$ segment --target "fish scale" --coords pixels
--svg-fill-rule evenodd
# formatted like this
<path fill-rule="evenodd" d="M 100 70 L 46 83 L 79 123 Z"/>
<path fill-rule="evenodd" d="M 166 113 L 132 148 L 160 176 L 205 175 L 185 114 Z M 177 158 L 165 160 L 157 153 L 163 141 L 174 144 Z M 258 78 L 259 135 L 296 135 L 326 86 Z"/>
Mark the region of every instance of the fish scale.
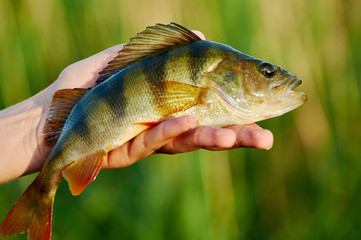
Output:
<path fill-rule="evenodd" d="M 166 120 L 187 115 L 193 115 L 200 125 L 215 126 L 225 126 L 233 124 L 246 124 L 281 115 L 302 105 L 308 99 L 304 93 L 292 91 L 302 82 L 296 76 L 272 64 L 244 54 L 226 45 L 202 40 L 191 31 L 175 23 L 166 25 L 158 24 L 148 28 L 134 37 L 100 73 L 94 87 L 89 89 L 60 89 L 54 94 L 44 131 L 44 144 L 54 147 L 40 173 L 16 203 L 0 225 L 0 237 L 11 237 L 28 230 L 28 238 L 32 240 L 39 239 L 47 240 L 51 238 L 51 221 L 54 197 L 60 181 L 64 178 L 68 181 L 70 190 L 73 195 L 79 195 L 89 183 L 95 179 L 100 170 L 102 163 L 107 160 L 108 152 L 120 146 L 144 131 Z"/>

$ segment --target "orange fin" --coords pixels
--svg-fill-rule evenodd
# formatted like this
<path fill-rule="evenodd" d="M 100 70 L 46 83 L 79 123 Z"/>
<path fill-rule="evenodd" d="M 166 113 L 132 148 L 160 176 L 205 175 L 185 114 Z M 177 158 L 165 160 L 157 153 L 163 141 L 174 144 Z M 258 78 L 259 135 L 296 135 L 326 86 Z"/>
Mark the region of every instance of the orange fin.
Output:
<path fill-rule="evenodd" d="M 149 57 L 155 56 L 164 52 L 201 40 L 195 33 L 173 22 L 167 25 L 159 24 L 148 27 L 143 31 L 139 33 L 136 37 L 132 38 L 128 44 L 120 51 L 118 56 L 116 57 L 99 73 L 100 75 L 96 82 L 97 86 L 98 85 L 121 70 L 137 62 Z"/>
<path fill-rule="evenodd" d="M 45 188 L 45 191 L 39 191 L 41 187 L 40 174 L 27 189 L 13 207 L 0 225 L 0 238 L 5 238 L 15 236 L 28 230 L 28 239 L 33 240 L 49 240 L 51 236 L 51 223 L 53 204 L 55 193 L 56 192 Z"/>
<path fill-rule="evenodd" d="M 152 91 L 155 97 L 156 102 L 154 107 L 159 113 L 163 117 L 171 115 L 177 112 L 184 111 L 196 105 L 201 104 L 206 104 L 206 97 L 208 90 L 207 88 L 200 87 L 184 83 L 177 82 L 171 81 L 167 81 L 163 82 L 159 82 L 152 85 Z"/>
<path fill-rule="evenodd" d="M 65 89 L 59 90 L 54 93 L 52 101 L 46 123 L 43 130 L 44 135 L 43 138 L 45 145 L 50 146 L 54 145 L 57 141 L 62 131 L 62 129 L 66 121 L 68 116 L 75 105 L 80 99 L 89 89 L 75 88 L 77 89 Z"/>
<path fill-rule="evenodd" d="M 94 181 L 100 170 L 102 162 L 104 161 L 107 156 L 107 152 L 101 152 L 91 156 L 89 156 L 84 159 L 75 162 L 71 164 L 66 168 L 62 172 L 64 178 L 68 181 L 70 190 L 72 195 L 76 196 L 82 193 L 85 188 L 90 182 Z"/>
<path fill-rule="evenodd" d="M 161 123 L 162 123 L 162 121 L 158 121 L 156 122 L 147 122 L 133 123 L 136 125 L 141 125 L 146 126 L 150 128 L 154 127 Z"/>

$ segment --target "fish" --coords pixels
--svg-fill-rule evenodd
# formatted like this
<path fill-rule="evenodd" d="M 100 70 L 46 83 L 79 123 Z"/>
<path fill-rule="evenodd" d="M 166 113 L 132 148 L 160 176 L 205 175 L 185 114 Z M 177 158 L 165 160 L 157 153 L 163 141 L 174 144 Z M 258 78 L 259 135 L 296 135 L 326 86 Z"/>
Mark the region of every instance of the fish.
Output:
<path fill-rule="evenodd" d="M 182 116 L 191 115 L 195 117 L 199 125 L 223 127 L 234 124 L 247 124 L 282 115 L 302 105 L 307 100 L 307 94 L 294 90 L 302 81 L 293 74 L 273 64 L 242 53 L 224 44 L 203 40 L 193 32 L 182 26 L 173 22 L 167 25 L 159 24 L 149 27 L 136 35 L 100 73 L 92 88 L 61 89 L 54 93 L 44 130 L 44 144 L 53 148 L 46 162 L 38 175 L 15 204 L 0 225 L 0 238 L 7 238 L 28 231 L 28 239 L 51 239 L 51 223 L 54 198 L 59 184 L 64 177 L 73 196 L 81 194 L 87 185 L 95 179 L 101 168 L 102 162 L 106 161 L 109 152 L 127 142 L 146 130 L 162 122 Z"/>

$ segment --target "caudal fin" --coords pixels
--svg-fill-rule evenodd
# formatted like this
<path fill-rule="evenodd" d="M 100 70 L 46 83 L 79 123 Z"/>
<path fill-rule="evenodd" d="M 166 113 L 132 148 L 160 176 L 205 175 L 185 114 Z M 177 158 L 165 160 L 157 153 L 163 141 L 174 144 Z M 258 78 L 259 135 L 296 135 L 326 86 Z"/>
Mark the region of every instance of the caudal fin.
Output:
<path fill-rule="evenodd" d="M 39 183 L 40 176 L 38 176 L 19 199 L 13 207 L 0 225 L 0 238 L 12 237 L 24 232 L 29 231 L 28 235 L 28 239 L 33 240 L 49 240 L 51 236 L 51 222 L 53 203 L 55 191 L 44 191 Z"/>

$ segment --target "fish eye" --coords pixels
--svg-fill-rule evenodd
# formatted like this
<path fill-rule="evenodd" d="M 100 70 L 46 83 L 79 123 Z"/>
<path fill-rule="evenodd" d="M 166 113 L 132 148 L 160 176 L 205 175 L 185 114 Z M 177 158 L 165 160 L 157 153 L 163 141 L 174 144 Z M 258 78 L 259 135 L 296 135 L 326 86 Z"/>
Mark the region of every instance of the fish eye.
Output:
<path fill-rule="evenodd" d="M 262 62 L 259 66 L 259 70 L 265 77 L 270 78 L 274 76 L 276 72 L 276 69 L 274 65 L 270 63 L 266 62 Z"/>

